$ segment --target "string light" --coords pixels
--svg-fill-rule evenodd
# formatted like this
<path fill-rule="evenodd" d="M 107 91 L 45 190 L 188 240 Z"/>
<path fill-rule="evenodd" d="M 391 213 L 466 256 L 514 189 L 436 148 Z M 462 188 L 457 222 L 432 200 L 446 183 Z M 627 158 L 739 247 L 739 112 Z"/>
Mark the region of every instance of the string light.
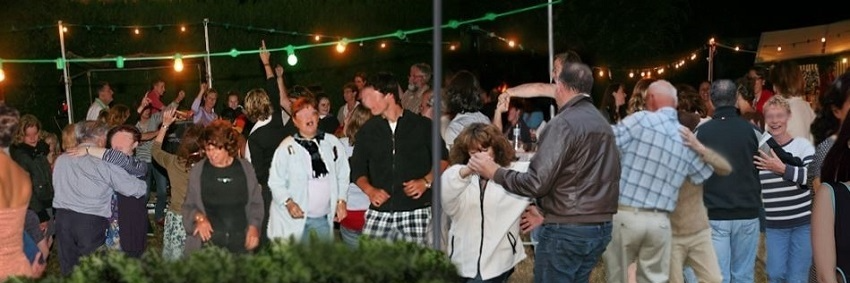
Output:
<path fill-rule="evenodd" d="M 493 21 L 501 17 L 546 7 L 556 4 L 560 4 L 562 0 L 555 0 L 548 3 L 543 3 L 500 13 L 486 13 L 484 17 L 461 20 L 463 21 L 451 20 L 441 28 L 456 28 L 461 25 L 465 25 L 485 21 Z M 59 58 L 57 59 L 7 59 L 4 63 L 54 63 L 58 70 L 62 70 L 68 62 L 78 63 L 97 62 L 103 62 L 105 58 L 75 58 L 66 60 Z M 173 27 L 178 28 L 182 31 L 184 24 L 159 24 L 155 25 L 138 25 L 132 26 L 110 25 L 76 25 L 85 26 L 88 31 L 97 28 L 114 31 L 118 29 L 132 29 L 133 34 L 140 35 L 143 28 L 156 28 L 161 30 L 165 27 Z M 369 41 L 392 37 L 396 37 L 403 40 L 409 35 L 433 31 L 435 27 L 423 27 L 418 29 L 404 30 L 398 30 L 393 33 L 356 38 L 357 42 Z M 227 52 L 181 54 L 181 58 L 192 58 L 230 56 L 235 57 L 241 54 L 258 54 L 261 50 L 248 50 L 240 51 L 234 48 Z M 296 46 L 291 45 L 286 48 L 272 48 L 267 51 L 272 52 L 287 50 L 288 55 L 287 62 L 291 65 L 297 64 L 297 58 L 294 53 L 294 49 L 304 49 L 327 46 L 334 43 L 320 43 L 316 44 L 307 44 Z M 322 37 L 335 38 L 318 34 L 301 33 L 286 31 L 280 31 L 273 29 L 268 29 L 269 33 L 315 37 L 318 42 Z M 178 59 L 173 56 L 135 56 L 130 60 L 137 61 Z M 227 29 L 232 27 L 250 30 L 258 30 L 257 28 L 236 26 L 228 23 L 212 23 Z M 117 67 L 124 61 L 123 57 L 118 56 L 106 60 L 115 62 Z M 457 49 L 459 45 L 453 44 L 449 47 L 453 51 Z M 34 28 L 39 30 L 49 27 L 56 27 L 51 25 Z M 515 42 L 519 49 L 523 51 L 523 45 Z M 508 42 L 503 37 L 498 39 Z M 15 32 L 24 30 L 12 30 Z"/>
<path fill-rule="evenodd" d="M 314 40 L 318 42 L 319 40 L 320 42 L 321 37 L 319 35 L 315 35 L 314 38 Z"/>
<path fill-rule="evenodd" d="M 344 53 L 346 49 L 346 45 L 342 42 L 338 42 L 336 46 L 336 51 L 339 53 Z"/>
<path fill-rule="evenodd" d="M 0 59 L 0 82 L 4 81 L 5 79 L 5 73 L 2 67 L 2 59 Z"/>
<path fill-rule="evenodd" d="M 514 40 L 509 40 L 508 42 L 508 46 L 512 48 L 515 47 L 516 44 Z"/>
<path fill-rule="evenodd" d="M 600 70 L 599 73 L 599 77 L 604 77 L 604 70 Z"/>
<path fill-rule="evenodd" d="M 185 32 L 186 31 L 186 27 L 185 26 L 181 26 L 180 30 L 181 32 Z"/>
<path fill-rule="evenodd" d="M 659 70 L 657 71 L 659 75 L 664 73 L 664 68 L 659 68 L 661 69 L 657 69 Z"/>
<path fill-rule="evenodd" d="M 782 47 L 780 46 L 778 46 L 777 49 L 778 52 L 781 52 L 782 51 Z"/>
<path fill-rule="evenodd" d="M 455 51 L 457 47 L 456 46 L 455 44 L 451 44 L 449 48 L 451 51 Z"/>
<path fill-rule="evenodd" d="M 734 50 L 736 51 L 740 51 L 740 50 L 739 46 L 736 46 Z"/>
<path fill-rule="evenodd" d="M 380 48 L 386 48 L 386 44 L 387 43 L 383 42 L 380 44 Z"/>
<path fill-rule="evenodd" d="M 691 60 L 695 60 L 696 58 L 696 53 L 692 53 L 691 57 L 690 58 Z"/>
<path fill-rule="evenodd" d="M 298 59 L 294 52 L 294 47 L 291 45 L 290 45 L 286 47 L 287 54 L 288 54 L 287 58 L 287 62 L 290 66 L 294 66 L 298 63 Z"/>
<path fill-rule="evenodd" d="M 124 68 L 124 57 L 120 56 L 117 56 L 116 59 L 116 67 L 120 69 Z"/>
<path fill-rule="evenodd" d="M 634 76 L 634 72 L 630 72 L 629 74 L 629 78 L 633 78 Z"/>
<path fill-rule="evenodd" d="M 62 27 L 62 32 L 65 33 L 69 32 L 68 31 L 68 28 L 65 26 Z"/>
<path fill-rule="evenodd" d="M 646 73 L 642 71 L 641 74 L 640 72 L 641 77 L 645 77 L 646 75 Z"/>
<path fill-rule="evenodd" d="M 849 61 L 848 60 L 847 58 L 842 58 L 842 63 L 845 64 Z"/>
<path fill-rule="evenodd" d="M 180 55 L 179 53 L 174 56 L 175 57 L 174 64 L 174 70 L 181 73 L 184 68 L 184 66 L 181 54 Z"/>
<path fill-rule="evenodd" d="M 826 37 L 822 37 L 821 40 L 822 43 L 825 43 L 826 41 Z"/>

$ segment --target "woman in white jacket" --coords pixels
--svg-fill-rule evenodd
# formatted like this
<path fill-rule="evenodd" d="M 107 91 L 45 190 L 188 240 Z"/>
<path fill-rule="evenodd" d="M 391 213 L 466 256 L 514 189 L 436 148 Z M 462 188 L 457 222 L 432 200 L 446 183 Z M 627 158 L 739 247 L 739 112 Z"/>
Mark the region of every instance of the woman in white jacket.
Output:
<path fill-rule="evenodd" d="M 445 212 L 450 218 L 452 223 L 449 231 L 448 252 L 451 259 L 466 282 L 506 282 L 516 264 L 526 257 L 520 234 L 520 217 L 530 203 L 530 199 L 508 193 L 497 183 L 481 178 L 465 165 L 469 160 L 471 155 L 477 152 L 488 152 L 500 166 L 509 166 L 516 155 L 508 141 L 494 125 L 476 123 L 470 125 L 457 136 L 450 152 L 450 161 L 453 165 L 442 174 L 442 204 Z"/>
<path fill-rule="evenodd" d="M 345 147 L 335 136 L 318 131 L 318 113 L 313 99 L 304 97 L 297 100 L 292 104 L 293 120 L 298 131 L 294 136 L 286 137 L 274 153 L 268 183 L 273 195 L 271 204 L 267 236 L 272 239 L 293 237 L 297 241 L 304 239 L 310 239 L 309 235 L 314 232 L 320 240 L 333 240 L 333 222 L 342 220 L 346 215 L 346 202 L 350 170 Z"/>

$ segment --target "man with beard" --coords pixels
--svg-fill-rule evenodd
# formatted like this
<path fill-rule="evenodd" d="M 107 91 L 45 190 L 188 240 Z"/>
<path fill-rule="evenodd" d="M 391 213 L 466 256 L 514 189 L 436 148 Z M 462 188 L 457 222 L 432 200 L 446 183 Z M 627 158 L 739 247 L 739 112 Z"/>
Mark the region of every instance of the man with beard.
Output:
<path fill-rule="evenodd" d="M 408 88 L 401 97 L 401 103 L 403 108 L 417 114 L 421 114 L 419 107 L 421 104 L 423 93 L 429 89 L 429 83 L 431 78 L 432 72 L 431 66 L 426 63 L 418 63 L 411 66 L 408 78 Z"/>

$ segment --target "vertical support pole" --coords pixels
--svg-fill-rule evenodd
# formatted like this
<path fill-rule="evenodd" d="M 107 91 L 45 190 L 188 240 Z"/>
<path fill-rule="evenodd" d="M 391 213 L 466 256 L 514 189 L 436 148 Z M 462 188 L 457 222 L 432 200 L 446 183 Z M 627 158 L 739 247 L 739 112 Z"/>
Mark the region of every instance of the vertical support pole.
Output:
<path fill-rule="evenodd" d="M 716 44 L 714 40 L 714 38 L 712 38 L 709 42 L 709 47 L 708 68 L 708 80 L 709 82 L 713 82 L 713 77 L 715 58 L 716 48 Z"/>
<path fill-rule="evenodd" d="M 443 38 L 442 31 L 442 0 L 433 0 L 433 60 L 432 67 L 433 73 L 432 78 L 433 86 L 432 97 L 434 100 L 432 107 L 433 115 L 431 133 L 432 158 L 431 156 L 433 177 L 431 192 L 432 192 L 432 214 L 431 218 L 432 236 L 433 241 L 432 245 L 435 250 L 442 250 L 442 220 L 440 168 L 441 156 L 442 148 L 440 129 L 441 129 L 440 120 L 442 110 L 441 107 L 440 95 L 443 81 L 442 74 L 443 70 L 442 63 L 442 42 Z"/>
<path fill-rule="evenodd" d="M 65 91 L 68 108 L 68 120 L 69 124 L 72 124 L 74 115 L 73 112 L 73 106 L 70 87 L 71 81 L 70 83 L 69 70 L 68 72 L 69 65 L 66 60 L 66 53 L 64 37 L 63 26 L 61 19 L 57 24 L 59 33 L 61 52 L 61 58 L 63 66 L 63 80 L 65 87 Z"/>
<path fill-rule="evenodd" d="M 553 5 L 552 0 L 548 0 L 549 4 L 547 8 L 548 16 L 548 39 L 549 59 L 548 61 L 549 67 L 546 73 L 550 73 L 553 68 L 554 54 L 554 38 L 553 33 L 554 35 L 553 20 Z M 553 80 L 556 78 L 549 78 Z"/>
<path fill-rule="evenodd" d="M 206 49 L 205 63 L 206 67 L 206 78 L 208 86 L 211 88 L 213 87 L 212 80 L 211 70 L 210 49 L 210 45 L 208 27 L 209 19 L 205 18 L 203 22 L 204 24 L 205 47 Z"/>

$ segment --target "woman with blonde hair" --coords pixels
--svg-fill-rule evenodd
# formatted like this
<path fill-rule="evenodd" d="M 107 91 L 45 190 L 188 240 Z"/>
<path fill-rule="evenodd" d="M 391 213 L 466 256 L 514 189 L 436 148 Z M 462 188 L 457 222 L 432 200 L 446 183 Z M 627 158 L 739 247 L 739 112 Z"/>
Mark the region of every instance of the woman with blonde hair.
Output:
<path fill-rule="evenodd" d="M 808 170 L 807 166 L 812 161 L 815 149 L 811 142 L 803 138 L 791 136 L 789 128 L 789 121 L 792 114 L 790 102 L 781 96 L 773 96 L 764 105 L 765 122 L 769 135 L 765 135 L 764 145 L 761 149 L 759 155 L 754 157 L 754 163 L 759 170 L 765 213 L 765 248 L 767 256 L 766 271 L 770 282 L 806 282 L 808 271 L 812 261 L 811 230 L 811 211 L 812 197 L 811 190 L 806 186 Z"/>
<path fill-rule="evenodd" d="M 627 116 L 637 112 L 645 110 L 645 99 L 649 85 L 657 80 L 656 79 L 648 78 L 643 78 L 636 83 L 634 87 L 631 95 L 628 101 Z"/>
<path fill-rule="evenodd" d="M 71 123 L 65 126 L 62 131 L 61 136 L 61 150 L 64 152 L 77 146 L 76 137 L 76 124 Z"/>
<path fill-rule="evenodd" d="M 53 186 L 51 166 L 47 158 L 49 147 L 41 138 L 40 134 L 42 129 L 42 125 L 36 117 L 30 114 L 21 116 L 18 127 L 9 150 L 10 155 L 14 161 L 29 173 L 32 186 L 32 196 L 30 199 L 29 209 L 33 211 L 37 214 L 42 227 L 46 228 L 51 218 L 49 212 L 52 208 L 54 192 Z"/>
<path fill-rule="evenodd" d="M 358 238 L 362 233 L 363 227 L 365 224 L 365 214 L 369 207 L 370 203 L 368 196 L 354 183 L 349 183 L 347 194 L 347 215 L 340 223 L 340 234 L 344 242 L 351 247 L 357 247 Z M 347 157 L 350 157 L 353 153 L 354 145 L 356 134 L 362 126 L 367 121 L 372 118 L 371 110 L 362 105 L 358 104 L 349 114 L 348 120 L 344 127 L 344 132 L 345 136 L 339 140 L 346 146 Z"/>
<path fill-rule="evenodd" d="M 119 104 L 109 108 L 103 122 L 110 128 L 124 124 L 130 116 L 130 110 L 127 106 L 122 104 Z"/>

